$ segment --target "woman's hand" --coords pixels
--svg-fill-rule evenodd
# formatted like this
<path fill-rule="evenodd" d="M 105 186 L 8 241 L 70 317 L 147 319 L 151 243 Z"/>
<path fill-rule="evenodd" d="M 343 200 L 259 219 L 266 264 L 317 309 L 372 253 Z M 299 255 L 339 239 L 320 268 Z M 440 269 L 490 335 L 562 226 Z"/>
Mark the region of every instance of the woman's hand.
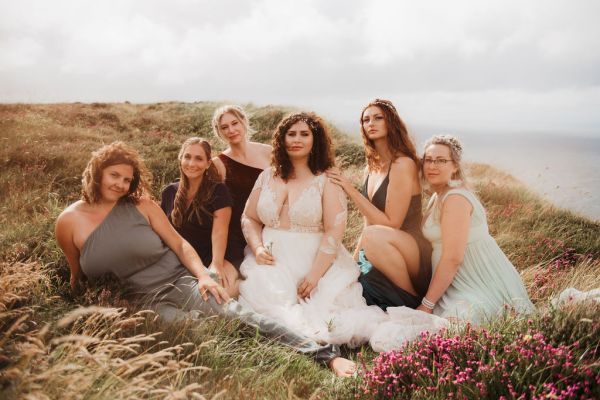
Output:
<path fill-rule="evenodd" d="M 211 278 L 209 274 L 204 274 L 198 278 L 198 288 L 201 295 L 205 302 L 208 300 L 208 291 L 212 294 L 218 304 L 221 304 L 222 300 L 226 302 L 230 300 L 229 296 L 225 289 Z"/>
<path fill-rule="evenodd" d="M 300 281 L 297 291 L 298 296 L 302 299 L 309 298 L 312 291 L 317 285 L 320 278 L 322 277 L 317 274 L 311 271 Z"/>
<path fill-rule="evenodd" d="M 217 275 L 218 279 L 218 283 L 226 289 L 227 289 L 231 286 L 232 282 L 230 282 L 230 278 L 226 272 L 225 267 L 222 265 L 218 265 L 212 262 L 208 269 L 212 272 Z"/>
<path fill-rule="evenodd" d="M 424 313 L 432 314 L 433 312 L 433 310 L 426 307 L 422 304 L 416 308 L 416 310 L 426 312 Z"/>
<path fill-rule="evenodd" d="M 326 173 L 327 177 L 329 178 L 331 182 L 339 186 L 347 193 L 350 189 L 354 187 L 351 181 L 346 177 L 342 173 L 338 167 L 334 167 L 327 170 Z"/>
<path fill-rule="evenodd" d="M 257 264 L 260 264 L 273 265 L 275 261 L 274 257 L 271 254 L 263 245 L 259 245 L 256 250 L 255 252 L 255 256 Z"/>

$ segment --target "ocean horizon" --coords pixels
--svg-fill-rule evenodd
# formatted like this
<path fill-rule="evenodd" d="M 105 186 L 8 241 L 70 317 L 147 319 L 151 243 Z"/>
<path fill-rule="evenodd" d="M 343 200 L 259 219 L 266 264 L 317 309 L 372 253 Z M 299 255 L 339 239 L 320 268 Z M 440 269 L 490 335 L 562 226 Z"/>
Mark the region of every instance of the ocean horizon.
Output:
<path fill-rule="evenodd" d="M 517 133 L 509 133 L 461 132 L 453 129 L 451 133 L 458 137 L 463 144 L 464 158 L 465 162 L 474 162 L 488 164 L 510 174 L 547 200 L 558 207 L 567 209 L 595 221 L 600 221 L 600 174 L 596 172 L 596 168 L 600 168 L 600 137 L 589 137 L 563 134 Z M 411 127 L 411 133 L 415 139 L 420 155 L 424 142 L 433 135 L 444 131 L 425 127 Z M 339 127 L 353 137 L 359 136 L 353 124 L 340 123 Z"/>

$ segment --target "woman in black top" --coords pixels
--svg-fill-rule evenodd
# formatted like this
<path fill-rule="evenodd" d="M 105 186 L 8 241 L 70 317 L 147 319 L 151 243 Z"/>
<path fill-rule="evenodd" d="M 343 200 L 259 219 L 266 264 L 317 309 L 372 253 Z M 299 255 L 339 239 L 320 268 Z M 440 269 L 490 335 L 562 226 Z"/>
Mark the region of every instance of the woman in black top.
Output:
<path fill-rule="evenodd" d="M 376 304 L 385 310 L 389 306 L 399 306 L 418 307 L 431 279 L 431 246 L 421 232 L 422 211 L 421 206 L 421 189 L 419 177 L 419 162 L 414 144 L 404 123 L 399 116 L 393 104 L 389 100 L 375 99 L 363 108 L 360 121 L 367 162 L 364 185 L 361 192 L 335 168 L 327 172 L 330 179 L 342 187 L 364 217 L 365 227 L 355 252 L 355 258 L 358 262 L 362 273 L 359 279 L 363 287 L 363 295 L 369 304 Z"/>
<path fill-rule="evenodd" d="M 227 188 L 221 181 L 219 174 L 211 161 L 211 148 L 209 142 L 197 137 L 192 137 L 183 143 L 178 157 L 180 173 L 180 181 L 172 183 L 163 190 L 162 195 L 161 207 L 173 225 L 183 238 L 192 245 L 205 265 L 219 276 L 220 282 L 225 288 L 231 297 L 238 297 L 239 273 L 231 263 L 227 248 L 228 228 L 231 216 L 232 200 Z"/>

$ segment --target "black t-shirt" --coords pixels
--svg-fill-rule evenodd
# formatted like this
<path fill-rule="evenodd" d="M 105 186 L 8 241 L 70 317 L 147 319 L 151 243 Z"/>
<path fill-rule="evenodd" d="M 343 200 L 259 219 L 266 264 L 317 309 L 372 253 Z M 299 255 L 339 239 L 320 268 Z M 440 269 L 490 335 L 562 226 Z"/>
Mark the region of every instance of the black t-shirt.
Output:
<path fill-rule="evenodd" d="M 216 211 L 223 208 L 232 206 L 232 198 L 226 186 L 222 183 L 218 183 L 215 187 L 212 197 L 208 200 L 204 207 L 210 214 L 203 212 L 201 224 L 196 218 L 188 219 L 187 210 L 181 227 L 176 229 L 182 237 L 192 245 L 201 258 L 205 266 L 209 265 L 212 259 L 212 246 L 211 237 L 213 225 L 213 219 L 212 214 Z M 171 214 L 173 210 L 175 197 L 179 186 L 179 182 L 175 182 L 168 185 L 162 192 L 161 207 L 171 222 Z"/>

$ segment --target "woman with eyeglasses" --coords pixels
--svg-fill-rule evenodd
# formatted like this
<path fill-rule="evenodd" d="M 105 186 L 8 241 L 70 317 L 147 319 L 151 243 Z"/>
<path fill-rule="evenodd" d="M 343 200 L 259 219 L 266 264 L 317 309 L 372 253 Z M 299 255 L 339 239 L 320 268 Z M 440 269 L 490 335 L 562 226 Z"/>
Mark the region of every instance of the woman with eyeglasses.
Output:
<path fill-rule="evenodd" d="M 449 319 L 455 319 L 480 323 L 508 309 L 524 312 L 533 310 L 533 306 L 529 299 L 525 288 L 517 271 L 490 235 L 487 224 L 485 210 L 477 198 L 465 185 L 465 176 L 461 166 L 462 146 L 455 137 L 447 135 L 438 135 L 428 140 L 425 146 L 422 171 L 425 180 L 434 192 L 426 211 L 423 232 L 433 246 L 432 263 L 434 273 L 429 287 L 418 310 L 430 313 Z"/>
<path fill-rule="evenodd" d="M 428 287 L 431 275 L 431 246 L 422 233 L 421 185 L 418 173 L 420 164 L 414 143 L 396 109 L 389 100 L 375 99 L 364 107 L 361 114 L 360 124 L 367 160 L 364 183 L 360 191 L 337 169 L 328 170 L 328 177 L 342 188 L 363 216 L 365 225 L 354 255 L 360 266 L 361 274 L 359 280 L 363 287 L 363 295 L 369 304 L 377 305 L 385 310 L 389 307 L 397 306 L 418 307 Z"/>

